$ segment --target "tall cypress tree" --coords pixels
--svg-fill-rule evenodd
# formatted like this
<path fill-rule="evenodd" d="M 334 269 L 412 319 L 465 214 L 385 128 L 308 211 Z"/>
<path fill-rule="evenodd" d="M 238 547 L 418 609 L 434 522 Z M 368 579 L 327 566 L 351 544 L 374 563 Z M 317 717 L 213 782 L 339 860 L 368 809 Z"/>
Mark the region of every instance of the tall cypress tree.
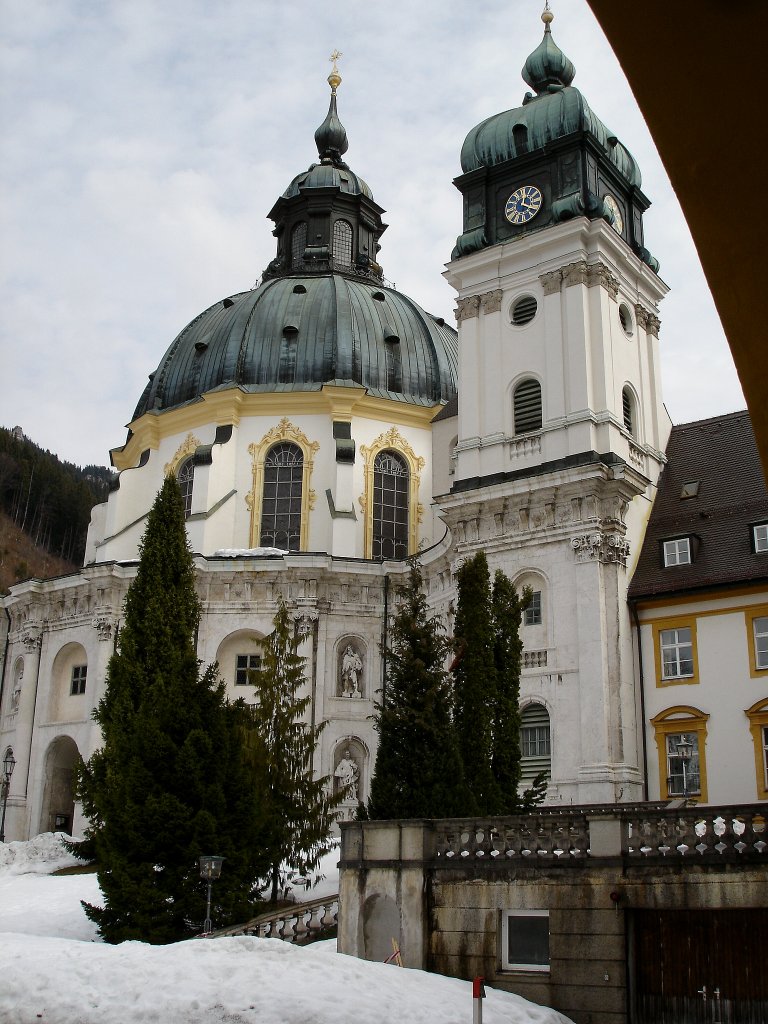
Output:
<path fill-rule="evenodd" d="M 493 721 L 491 761 L 493 774 L 500 791 L 502 813 L 512 813 L 519 809 L 518 789 L 521 777 L 520 719 L 519 696 L 523 644 L 520 635 L 523 609 L 530 599 L 530 589 L 520 599 L 510 579 L 499 569 L 494 576 L 492 603 L 494 638 L 494 659 L 496 670 L 496 691 L 493 703 Z"/>
<path fill-rule="evenodd" d="M 480 551 L 464 562 L 457 572 L 457 610 L 454 628 L 456 655 L 453 666 L 456 708 L 456 725 L 466 781 L 473 794 L 480 814 L 500 814 L 503 807 L 501 792 L 493 773 L 492 762 L 494 722 L 498 688 L 493 615 L 488 564 L 484 551 Z"/>
<path fill-rule="evenodd" d="M 379 735 L 379 745 L 366 816 L 375 819 L 463 816 L 475 812 L 474 801 L 465 783 L 452 714 L 452 692 L 448 675 L 444 667 L 448 646 L 437 618 L 428 616 L 420 568 L 414 560 L 411 564 L 407 584 L 398 591 L 400 602 L 391 627 L 389 645 L 386 650 L 387 676 L 386 693 L 376 707 L 375 725 Z"/>
<path fill-rule="evenodd" d="M 201 672 L 194 645 L 199 615 L 192 558 L 186 537 L 181 496 L 176 479 L 168 476 L 148 516 L 137 573 L 127 595 L 118 649 L 109 662 L 105 694 L 93 715 L 102 729 L 103 745 L 78 771 L 78 791 L 89 822 L 83 851 L 95 857 L 105 906 L 84 906 L 108 943 L 134 939 L 155 943 L 175 941 L 200 931 L 205 915 L 205 889 L 199 876 L 198 857 L 204 853 L 226 857 L 221 877 L 214 887 L 213 921 L 218 927 L 244 920 L 253 913 L 252 888 L 265 866 L 260 856 L 260 829 L 256 803 L 250 790 L 237 720 L 242 710 L 228 704 L 213 667 Z"/>
<path fill-rule="evenodd" d="M 334 841 L 331 831 L 344 791 L 333 794 L 329 777 L 314 777 L 313 756 L 323 725 L 311 726 L 301 720 L 312 699 L 299 693 L 305 683 L 304 660 L 298 653 L 300 638 L 296 633 L 285 605 L 281 602 L 274 620 L 274 630 L 263 643 L 260 668 L 250 672 L 250 680 L 256 687 L 256 702 L 249 710 L 248 742 L 255 789 L 260 795 L 265 833 L 262 841 L 271 876 L 271 897 L 277 899 L 281 865 L 303 872 L 314 868 L 323 854 L 331 848 Z"/>

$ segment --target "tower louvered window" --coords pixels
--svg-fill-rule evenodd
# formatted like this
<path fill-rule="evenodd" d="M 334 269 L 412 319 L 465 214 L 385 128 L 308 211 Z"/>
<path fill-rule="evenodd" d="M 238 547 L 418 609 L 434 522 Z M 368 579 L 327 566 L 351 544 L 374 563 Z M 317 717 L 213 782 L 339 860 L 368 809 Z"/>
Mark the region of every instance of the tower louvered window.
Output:
<path fill-rule="evenodd" d="M 336 263 L 345 266 L 352 266 L 352 230 L 349 223 L 343 220 L 339 220 L 334 223 L 333 232 L 333 256 Z"/>
<path fill-rule="evenodd" d="M 271 448 L 266 457 L 264 471 L 264 486 L 261 521 L 260 542 L 262 546 L 279 548 L 283 550 L 300 551 L 303 471 L 303 453 L 297 445 L 289 443 L 279 443 Z"/>
<path fill-rule="evenodd" d="M 403 458 L 395 452 L 387 450 L 379 453 L 375 458 L 374 466 L 373 525 L 372 558 L 391 558 L 402 559 L 408 557 L 408 498 L 409 476 L 407 464 Z"/>
<path fill-rule="evenodd" d="M 526 785 L 532 782 L 537 775 L 543 772 L 549 777 L 551 773 L 551 750 L 549 714 L 543 705 L 534 703 L 527 706 L 522 712 L 520 736 L 521 752 L 521 782 Z"/>
<path fill-rule="evenodd" d="M 535 379 L 527 379 L 516 386 L 514 393 L 514 429 L 516 435 L 540 430 L 542 426 L 542 401 L 540 384 Z"/>
<path fill-rule="evenodd" d="M 623 419 L 624 425 L 627 431 L 634 436 L 635 430 L 634 423 L 632 395 L 629 388 L 625 387 L 622 393 Z"/>
<path fill-rule="evenodd" d="M 307 243 L 307 226 L 305 222 L 301 222 L 294 227 L 291 238 L 291 261 L 294 266 L 303 262 Z"/>

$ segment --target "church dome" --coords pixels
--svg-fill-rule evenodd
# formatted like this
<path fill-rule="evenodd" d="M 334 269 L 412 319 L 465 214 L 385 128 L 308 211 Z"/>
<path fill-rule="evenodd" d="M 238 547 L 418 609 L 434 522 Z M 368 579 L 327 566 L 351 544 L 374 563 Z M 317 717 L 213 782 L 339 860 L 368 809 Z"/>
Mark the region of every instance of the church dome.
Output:
<path fill-rule="evenodd" d="M 447 402 L 457 393 L 458 347 L 456 331 L 386 284 L 378 261 L 379 239 L 386 227 L 368 185 L 341 159 L 348 148 L 347 132 L 338 117 L 336 93 L 340 80 L 334 57 L 329 112 L 315 133 L 319 162 L 294 178 L 271 212 L 279 247 L 258 288 L 223 299 L 197 316 L 174 340 L 150 380 L 134 412 L 134 420 L 146 413 L 177 408 L 213 391 L 236 387 L 248 392 L 317 391 L 327 384 L 365 388 L 373 396 L 428 407 Z"/>
<path fill-rule="evenodd" d="M 339 273 L 282 276 L 265 281 L 259 288 L 224 299 L 201 313 L 177 336 L 152 375 L 132 417 L 179 407 L 217 389 L 237 387 L 249 392 L 314 391 L 326 384 L 364 387 L 374 396 L 428 407 L 449 400 L 457 391 L 458 348 L 456 331 L 400 293 L 377 282 Z"/>

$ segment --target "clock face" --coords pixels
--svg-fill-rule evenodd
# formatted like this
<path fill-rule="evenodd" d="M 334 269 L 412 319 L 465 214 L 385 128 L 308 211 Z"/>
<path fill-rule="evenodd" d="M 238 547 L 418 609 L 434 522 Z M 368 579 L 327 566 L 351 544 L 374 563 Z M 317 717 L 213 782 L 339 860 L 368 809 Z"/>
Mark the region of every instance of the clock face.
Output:
<path fill-rule="evenodd" d="M 524 185 L 517 189 L 508 199 L 505 206 L 505 218 L 514 225 L 522 225 L 532 220 L 542 207 L 543 197 L 541 192 L 535 185 Z"/>
<path fill-rule="evenodd" d="M 611 226 L 621 235 L 624 226 L 621 211 L 615 198 L 610 194 L 606 194 L 603 199 L 604 205 L 613 215 L 614 219 Z"/>

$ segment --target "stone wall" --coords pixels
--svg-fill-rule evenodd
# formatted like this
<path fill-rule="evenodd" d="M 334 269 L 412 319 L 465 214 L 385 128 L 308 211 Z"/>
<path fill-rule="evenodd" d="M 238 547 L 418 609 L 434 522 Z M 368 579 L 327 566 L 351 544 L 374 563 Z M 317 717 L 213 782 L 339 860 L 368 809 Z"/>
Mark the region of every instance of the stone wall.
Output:
<path fill-rule="evenodd" d="M 633 914 L 635 910 L 753 908 L 768 906 L 768 833 L 763 806 L 671 810 L 659 804 L 603 808 L 543 809 L 528 817 L 452 821 L 351 823 L 342 826 L 339 950 L 371 960 L 384 960 L 396 940 L 405 965 L 468 980 L 481 975 L 487 983 L 561 1010 L 579 1024 L 624 1024 L 632 998 Z M 509 911 L 536 911 L 548 916 L 548 963 L 531 969 L 505 967 L 503 931 Z"/>

